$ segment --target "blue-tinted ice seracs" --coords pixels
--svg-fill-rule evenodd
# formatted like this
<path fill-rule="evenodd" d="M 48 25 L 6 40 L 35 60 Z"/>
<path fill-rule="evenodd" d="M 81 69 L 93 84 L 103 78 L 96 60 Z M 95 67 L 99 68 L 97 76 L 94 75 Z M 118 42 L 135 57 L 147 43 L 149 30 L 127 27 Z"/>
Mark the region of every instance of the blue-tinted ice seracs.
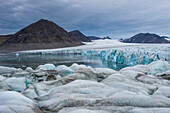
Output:
<path fill-rule="evenodd" d="M 117 63 L 129 65 L 133 66 L 137 64 L 148 64 L 154 61 L 160 60 L 170 61 L 170 48 L 169 46 L 155 47 L 157 46 L 149 47 L 151 46 L 147 47 L 147 46 L 145 47 L 125 47 L 112 49 L 94 50 L 87 50 L 81 51 L 81 54 L 84 56 L 100 56 L 102 59 L 103 60 L 109 61 Z"/>

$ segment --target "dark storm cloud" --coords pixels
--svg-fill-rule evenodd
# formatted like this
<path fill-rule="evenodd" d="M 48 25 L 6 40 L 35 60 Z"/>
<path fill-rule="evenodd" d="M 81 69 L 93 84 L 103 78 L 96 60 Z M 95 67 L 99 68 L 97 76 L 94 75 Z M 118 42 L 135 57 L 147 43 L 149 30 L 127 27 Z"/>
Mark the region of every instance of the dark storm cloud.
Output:
<path fill-rule="evenodd" d="M 136 33 L 142 32 L 146 32 L 157 33 L 161 35 L 170 35 L 170 12 L 169 14 L 170 8 L 170 0 L 0 0 L 0 34 L 4 34 L 13 33 L 22 28 L 42 18 L 51 20 L 67 30 L 71 30 L 78 29 L 87 35 L 98 35 L 102 36 L 109 35 L 113 37 L 113 38 L 118 37 L 127 37 Z"/>

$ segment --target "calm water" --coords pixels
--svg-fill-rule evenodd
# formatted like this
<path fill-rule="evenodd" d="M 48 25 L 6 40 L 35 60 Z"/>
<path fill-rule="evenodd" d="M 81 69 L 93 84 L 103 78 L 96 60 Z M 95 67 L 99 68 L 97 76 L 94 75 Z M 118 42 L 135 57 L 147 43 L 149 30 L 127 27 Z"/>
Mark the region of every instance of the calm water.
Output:
<path fill-rule="evenodd" d="M 71 66 L 73 63 L 82 64 L 93 67 L 94 68 L 98 67 L 107 68 L 111 68 L 117 70 L 119 70 L 128 66 L 121 64 L 115 64 L 114 62 L 110 62 L 102 61 L 100 57 L 98 56 L 87 56 L 85 57 L 80 54 L 76 54 L 62 55 L 55 54 L 37 55 L 22 55 L 22 54 L 17 57 L 15 54 L 11 54 L 7 55 L 1 55 L 0 58 L 0 65 L 3 66 L 19 68 L 25 69 L 27 67 L 32 67 L 34 70 L 37 66 L 42 65 L 47 63 L 51 63 L 57 66 L 58 65 L 64 65 Z"/>

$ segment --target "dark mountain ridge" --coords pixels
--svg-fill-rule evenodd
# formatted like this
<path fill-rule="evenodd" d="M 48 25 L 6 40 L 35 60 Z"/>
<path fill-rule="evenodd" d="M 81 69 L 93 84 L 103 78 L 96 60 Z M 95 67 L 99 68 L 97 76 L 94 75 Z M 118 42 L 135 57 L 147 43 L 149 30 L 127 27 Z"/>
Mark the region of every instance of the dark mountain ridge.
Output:
<path fill-rule="evenodd" d="M 122 42 L 127 43 L 170 43 L 169 41 L 164 38 L 163 38 L 160 36 L 156 34 L 144 33 L 140 33 L 130 38 L 122 40 Z"/>
<path fill-rule="evenodd" d="M 8 49 L 16 51 L 24 50 L 43 49 L 47 49 L 63 47 L 75 46 L 82 45 L 82 44 L 76 37 L 71 35 L 65 30 L 53 22 L 48 20 L 40 19 L 40 20 L 22 29 L 14 34 L 10 35 L 6 35 L 0 36 L 0 46 L 1 46 L 0 50 L 4 49 Z"/>
<path fill-rule="evenodd" d="M 79 41 L 86 42 L 90 42 L 92 41 L 78 30 L 75 30 L 68 33 L 72 36 L 75 36 Z"/>
<path fill-rule="evenodd" d="M 89 39 L 94 40 L 101 40 L 108 39 L 112 39 L 109 37 L 108 36 L 103 38 L 95 36 L 87 36 Z"/>

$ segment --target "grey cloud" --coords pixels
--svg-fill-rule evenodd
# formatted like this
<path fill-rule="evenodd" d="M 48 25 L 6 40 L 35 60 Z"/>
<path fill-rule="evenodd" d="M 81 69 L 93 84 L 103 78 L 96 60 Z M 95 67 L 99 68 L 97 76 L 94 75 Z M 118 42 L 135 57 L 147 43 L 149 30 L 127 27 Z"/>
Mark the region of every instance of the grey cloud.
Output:
<path fill-rule="evenodd" d="M 41 18 L 48 19 L 53 21 L 67 30 L 71 30 L 78 29 L 87 35 L 95 35 L 102 36 L 109 35 L 113 37 L 127 37 L 130 35 L 135 34 L 141 32 L 148 32 L 157 33 L 161 35 L 170 35 L 170 27 L 169 29 L 170 23 L 170 16 L 169 12 L 170 8 L 170 1 L 168 0 L 126 0 L 50 0 L 46 1 L 38 0 L 0 0 L 0 34 L 13 33 L 20 29 Z"/>

